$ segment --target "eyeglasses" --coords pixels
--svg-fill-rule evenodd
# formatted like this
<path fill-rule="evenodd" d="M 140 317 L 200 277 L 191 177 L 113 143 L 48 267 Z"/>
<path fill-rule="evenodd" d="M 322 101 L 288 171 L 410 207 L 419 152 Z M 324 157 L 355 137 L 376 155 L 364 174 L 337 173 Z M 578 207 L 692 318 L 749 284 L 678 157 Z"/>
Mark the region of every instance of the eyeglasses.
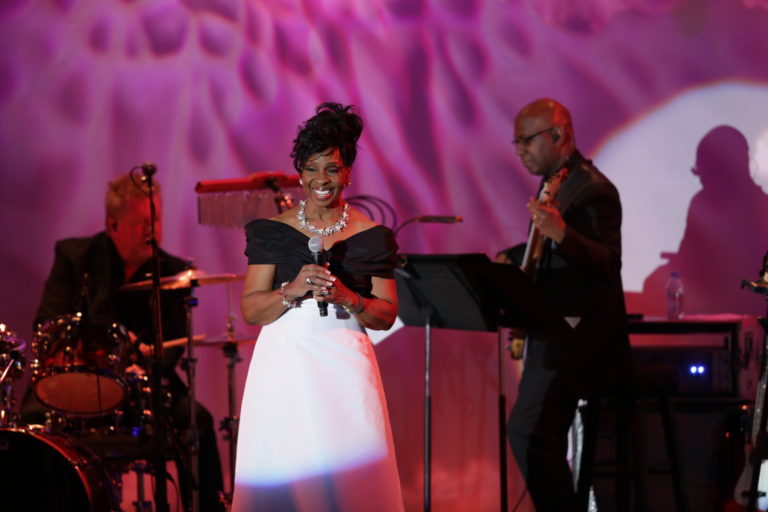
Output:
<path fill-rule="evenodd" d="M 516 138 L 512 140 L 513 145 L 518 146 L 528 146 L 536 137 L 553 129 L 554 125 L 546 128 L 529 135 L 525 136 L 521 136 Z"/>

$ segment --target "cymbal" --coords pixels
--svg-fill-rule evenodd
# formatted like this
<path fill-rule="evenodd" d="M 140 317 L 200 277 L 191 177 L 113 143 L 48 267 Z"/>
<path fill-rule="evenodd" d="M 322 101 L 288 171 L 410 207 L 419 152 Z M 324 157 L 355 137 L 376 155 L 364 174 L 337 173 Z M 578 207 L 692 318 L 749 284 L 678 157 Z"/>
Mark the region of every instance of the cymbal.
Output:
<path fill-rule="evenodd" d="M 215 284 L 225 283 L 244 280 L 244 275 L 238 274 L 211 274 L 198 270 L 187 270 L 174 275 L 160 278 L 160 290 L 173 290 Z M 121 286 L 119 290 L 132 291 L 148 290 L 152 289 L 152 280 L 150 279 L 131 283 Z"/>

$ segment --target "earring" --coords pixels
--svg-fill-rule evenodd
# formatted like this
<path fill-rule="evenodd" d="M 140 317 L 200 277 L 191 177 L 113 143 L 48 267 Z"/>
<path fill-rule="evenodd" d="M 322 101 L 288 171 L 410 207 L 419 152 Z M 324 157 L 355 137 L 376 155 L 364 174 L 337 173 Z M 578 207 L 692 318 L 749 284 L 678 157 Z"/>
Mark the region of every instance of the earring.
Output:
<path fill-rule="evenodd" d="M 299 182 L 300 186 L 303 186 L 304 184 L 302 179 L 300 179 Z"/>

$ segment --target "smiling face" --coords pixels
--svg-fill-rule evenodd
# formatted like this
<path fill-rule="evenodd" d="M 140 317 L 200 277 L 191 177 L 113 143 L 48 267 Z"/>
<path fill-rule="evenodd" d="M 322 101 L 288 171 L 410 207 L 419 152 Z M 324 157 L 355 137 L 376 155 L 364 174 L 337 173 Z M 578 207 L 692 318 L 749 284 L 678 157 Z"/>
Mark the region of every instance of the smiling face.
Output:
<path fill-rule="evenodd" d="M 334 207 L 339 205 L 341 201 L 341 195 L 349 180 L 350 168 L 345 166 L 338 148 L 329 148 L 328 150 L 311 155 L 301 168 L 301 175 L 304 189 L 310 201 L 320 206 L 327 207 Z"/>

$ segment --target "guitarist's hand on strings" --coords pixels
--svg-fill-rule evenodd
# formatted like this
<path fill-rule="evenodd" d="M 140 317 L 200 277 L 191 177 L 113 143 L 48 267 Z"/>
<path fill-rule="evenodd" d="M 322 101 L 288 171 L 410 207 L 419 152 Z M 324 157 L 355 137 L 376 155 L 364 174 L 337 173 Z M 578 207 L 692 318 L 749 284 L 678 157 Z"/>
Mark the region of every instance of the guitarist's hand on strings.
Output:
<path fill-rule="evenodd" d="M 531 197 L 526 206 L 531 214 L 532 222 L 541 233 L 551 239 L 558 243 L 562 242 L 565 234 L 566 224 L 557 208 L 550 204 L 546 204 Z"/>

